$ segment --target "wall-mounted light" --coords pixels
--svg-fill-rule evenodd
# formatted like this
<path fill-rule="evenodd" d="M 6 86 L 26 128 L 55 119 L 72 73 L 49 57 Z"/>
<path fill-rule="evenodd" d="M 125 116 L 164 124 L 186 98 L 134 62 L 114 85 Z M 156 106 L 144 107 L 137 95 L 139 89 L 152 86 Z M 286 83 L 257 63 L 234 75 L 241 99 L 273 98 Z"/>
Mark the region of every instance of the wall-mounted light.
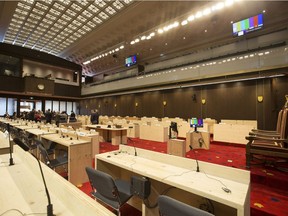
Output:
<path fill-rule="evenodd" d="M 263 102 L 263 96 L 258 96 L 257 99 L 258 102 L 261 103 Z"/>
<path fill-rule="evenodd" d="M 98 107 L 99 108 L 102 106 L 99 104 Z"/>
<path fill-rule="evenodd" d="M 165 101 L 163 101 L 163 105 L 166 106 L 167 104 L 167 102 Z"/>
<path fill-rule="evenodd" d="M 206 104 L 206 99 L 202 99 L 201 101 L 203 105 Z"/>
<path fill-rule="evenodd" d="M 135 106 L 138 107 L 138 102 L 137 103 L 136 101 Z"/>
<path fill-rule="evenodd" d="M 115 109 L 117 106 L 117 104 L 114 104 Z"/>

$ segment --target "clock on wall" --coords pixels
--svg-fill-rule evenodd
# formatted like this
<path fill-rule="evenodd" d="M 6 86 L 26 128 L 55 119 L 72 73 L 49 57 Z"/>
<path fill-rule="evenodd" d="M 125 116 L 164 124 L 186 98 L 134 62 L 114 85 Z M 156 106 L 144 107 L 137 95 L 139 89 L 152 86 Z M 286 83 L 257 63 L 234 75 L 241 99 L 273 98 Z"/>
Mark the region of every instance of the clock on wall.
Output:
<path fill-rule="evenodd" d="M 39 84 L 38 83 L 37 88 L 42 91 L 42 89 L 43 91 L 45 87 L 44 84 Z"/>

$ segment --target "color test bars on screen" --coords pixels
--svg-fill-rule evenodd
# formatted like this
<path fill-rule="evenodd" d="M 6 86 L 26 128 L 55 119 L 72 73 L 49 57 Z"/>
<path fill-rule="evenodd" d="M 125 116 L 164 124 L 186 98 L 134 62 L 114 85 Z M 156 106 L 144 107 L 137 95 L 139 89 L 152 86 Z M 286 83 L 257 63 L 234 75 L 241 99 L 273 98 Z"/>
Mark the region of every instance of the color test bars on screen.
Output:
<path fill-rule="evenodd" d="M 258 14 L 258 15 L 245 19 L 235 23 L 233 23 L 233 35 L 236 36 L 241 36 L 253 31 L 260 29 L 263 27 L 263 14 Z"/>

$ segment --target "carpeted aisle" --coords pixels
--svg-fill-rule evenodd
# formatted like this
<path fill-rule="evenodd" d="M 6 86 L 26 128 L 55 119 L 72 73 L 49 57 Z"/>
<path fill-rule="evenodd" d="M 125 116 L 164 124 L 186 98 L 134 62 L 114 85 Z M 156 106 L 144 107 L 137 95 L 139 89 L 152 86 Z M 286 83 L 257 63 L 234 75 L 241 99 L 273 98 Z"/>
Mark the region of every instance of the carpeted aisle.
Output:
<path fill-rule="evenodd" d="M 288 173 L 279 171 L 272 167 L 266 167 L 262 165 L 259 165 L 251 167 L 251 198 L 250 202 L 251 208 L 251 216 L 284 216 L 288 215 Z M 198 160 L 217 164 L 241 169 L 245 169 L 245 145 L 224 143 L 215 142 L 211 141 L 209 150 L 199 149 L 192 150 L 186 153 L 186 157 L 193 159 L 197 158 Z M 167 143 L 158 142 L 138 139 L 139 138 L 128 138 L 128 145 L 149 150 L 165 153 L 167 153 Z M 121 216 L 140 216 L 141 212 L 126 204 L 121 211 Z M 100 153 L 119 149 L 119 146 L 114 146 L 109 143 L 100 143 Z M 91 187 L 89 183 L 84 183 L 80 189 L 90 196 Z"/>

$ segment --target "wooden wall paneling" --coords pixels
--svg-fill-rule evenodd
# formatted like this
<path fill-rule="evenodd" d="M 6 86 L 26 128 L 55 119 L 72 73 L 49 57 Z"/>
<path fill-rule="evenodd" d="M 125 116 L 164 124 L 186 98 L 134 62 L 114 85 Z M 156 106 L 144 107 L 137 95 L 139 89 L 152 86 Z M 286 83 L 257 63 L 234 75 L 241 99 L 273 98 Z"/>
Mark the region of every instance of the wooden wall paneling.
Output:
<path fill-rule="evenodd" d="M 225 108 L 227 105 L 226 89 L 224 84 L 219 84 L 221 85 L 214 85 L 206 86 L 206 90 L 205 88 L 206 94 L 206 116 L 217 120 L 219 122 L 220 119 L 224 118 L 225 115 L 224 115 L 226 111 Z"/>
<path fill-rule="evenodd" d="M 256 96 L 255 89 L 255 83 L 253 86 L 253 82 L 237 82 L 233 83 L 226 83 L 214 85 L 207 86 L 207 97 L 206 102 L 207 110 L 206 117 L 215 118 L 218 122 L 222 119 L 244 119 L 249 120 L 256 119 L 255 94 Z"/>
<path fill-rule="evenodd" d="M 167 103 L 163 110 L 163 117 L 178 117 L 183 116 L 180 114 L 184 112 L 183 108 L 183 104 L 185 99 L 182 89 L 176 89 L 174 90 L 167 90 L 163 92 L 163 101 L 164 99 Z"/>
<path fill-rule="evenodd" d="M 173 117 L 180 117 L 186 119 L 193 117 L 212 118 L 216 119 L 218 122 L 222 119 L 258 120 L 260 129 L 267 129 L 274 130 L 276 125 L 277 115 L 279 111 L 285 102 L 285 95 L 288 94 L 287 89 L 288 77 L 279 77 L 277 78 L 255 80 L 231 83 L 226 83 L 197 87 L 160 91 L 139 93 L 131 95 L 97 98 L 101 105 L 100 114 L 105 115 L 116 115 L 114 107 L 115 101 L 117 102 L 117 113 L 119 110 L 119 115 L 124 116 L 128 115 L 141 117 L 145 116 L 150 117 L 154 116 L 159 118 L 164 116 Z M 262 103 L 257 102 L 257 95 L 263 95 L 264 98 Z M 163 106 L 163 100 L 166 100 L 167 104 L 164 111 Z M 201 98 L 206 100 L 205 105 L 201 104 Z M 85 108 L 85 102 L 80 105 Z M 134 106 L 137 101 L 138 106 Z"/>
<path fill-rule="evenodd" d="M 195 116 L 195 115 L 197 111 L 195 110 L 200 110 L 199 105 L 197 109 L 197 105 L 197 97 L 200 93 L 200 91 L 195 88 L 178 88 L 180 89 L 169 90 L 165 91 L 165 95 L 167 103 L 166 110 L 167 112 L 165 117 L 178 117 L 186 119 L 191 118 L 191 116 Z"/>
<path fill-rule="evenodd" d="M 54 85 L 54 95 L 58 96 L 71 97 L 80 97 L 81 95 L 81 90 L 80 86 L 74 86 L 62 84 L 56 83 Z"/>
<path fill-rule="evenodd" d="M 135 94 L 134 103 L 134 115 L 138 117 L 142 117 L 143 115 L 143 93 L 137 93 L 139 94 Z M 136 104 L 137 102 L 137 106 Z"/>
<path fill-rule="evenodd" d="M 286 95 L 288 95 L 288 71 L 286 75 L 287 76 L 275 78 L 273 79 L 277 82 L 275 82 L 276 85 L 275 90 L 277 93 L 277 99 L 276 101 L 278 105 L 276 108 L 279 110 L 282 108 L 286 101 L 285 96 Z"/>
<path fill-rule="evenodd" d="M 156 91 L 154 92 L 148 92 L 142 95 L 142 111 L 143 116 L 150 117 L 157 117 L 161 116 L 163 107 L 162 95 L 161 91 Z"/>
<path fill-rule="evenodd" d="M 115 97 L 111 96 L 112 97 L 107 97 L 105 98 L 104 107 L 104 111 L 103 115 L 114 116 L 116 115 L 117 110 L 115 110 Z"/>
<path fill-rule="evenodd" d="M 255 118 L 257 121 L 257 128 L 264 128 L 265 122 L 265 115 L 267 115 L 268 108 L 272 106 L 271 105 L 271 104 L 266 102 L 271 101 L 271 91 L 269 86 L 271 86 L 270 84 L 266 82 L 267 86 L 266 85 L 266 90 L 264 90 L 265 86 L 265 80 L 263 79 L 261 80 L 256 80 L 255 83 L 255 87 L 256 91 L 255 94 L 256 112 L 256 118 Z M 258 97 L 260 97 L 263 96 L 263 102 L 259 102 L 258 99 Z"/>
<path fill-rule="evenodd" d="M 201 109 L 201 113 L 200 117 L 203 118 L 210 118 L 210 117 L 207 113 L 207 107 L 209 107 L 209 100 L 207 100 L 207 93 L 206 86 L 201 86 L 200 96 L 199 96 L 197 101 L 197 97 L 196 100 L 200 105 Z"/>
<path fill-rule="evenodd" d="M 119 95 L 117 101 L 118 115 L 125 117 L 125 116 L 129 116 L 134 115 L 134 99 L 135 95 L 131 94 L 127 95 L 124 95 L 120 96 Z"/>
<path fill-rule="evenodd" d="M 288 93 L 287 87 L 288 85 L 288 78 L 287 76 L 285 77 L 277 77 L 265 80 L 265 84 L 264 89 L 265 90 L 263 102 L 265 106 L 264 110 L 265 114 L 263 116 L 263 125 L 261 125 L 260 129 L 275 130 L 276 128 L 278 113 L 286 102 L 285 95 L 287 95 Z"/>
<path fill-rule="evenodd" d="M 256 118 L 256 111 L 255 107 L 257 99 L 255 96 L 256 95 L 255 90 L 255 82 L 253 79 L 252 81 L 242 82 L 236 82 L 230 83 L 228 84 L 227 93 L 228 102 L 227 105 L 227 110 L 231 119 L 236 119 L 255 120 Z"/>
<path fill-rule="evenodd" d="M 15 93 L 19 92 L 20 93 L 24 92 L 24 84 L 23 79 L 19 77 L 7 76 L 0 76 L 0 91 L 15 92 Z"/>

